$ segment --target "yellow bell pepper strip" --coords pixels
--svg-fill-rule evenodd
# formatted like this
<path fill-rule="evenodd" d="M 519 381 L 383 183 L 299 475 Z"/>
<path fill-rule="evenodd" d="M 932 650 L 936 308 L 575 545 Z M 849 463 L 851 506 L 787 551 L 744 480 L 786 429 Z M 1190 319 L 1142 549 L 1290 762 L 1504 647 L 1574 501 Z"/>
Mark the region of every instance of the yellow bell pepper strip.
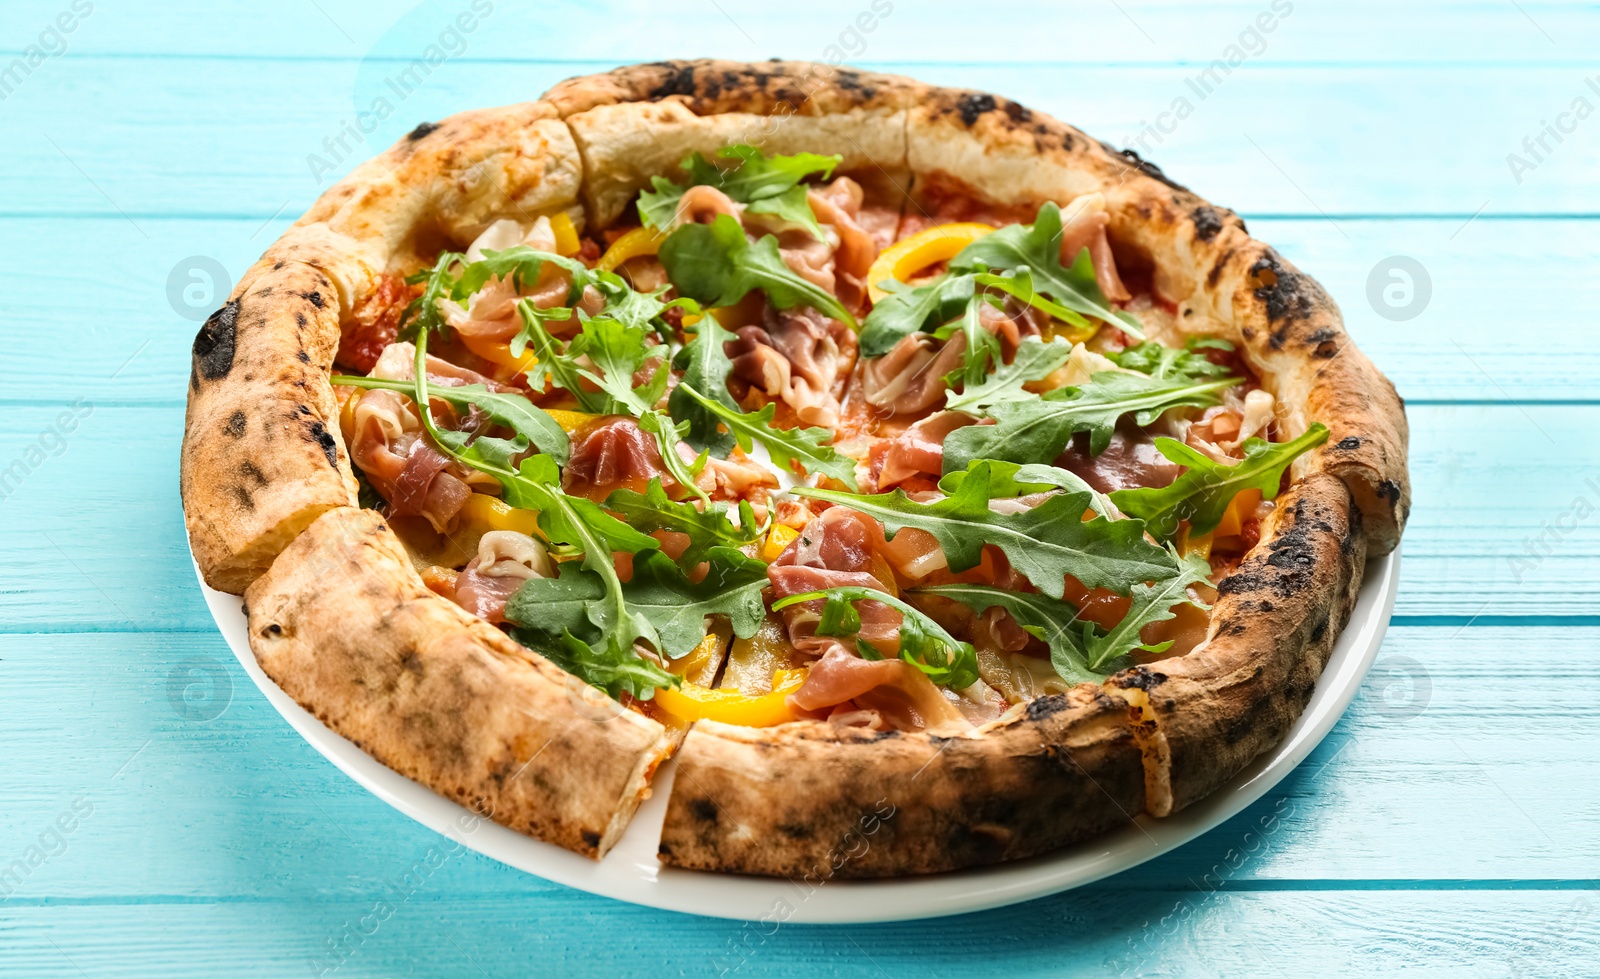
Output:
<path fill-rule="evenodd" d="M 471 352 L 489 362 L 509 370 L 514 374 L 524 373 L 538 363 L 537 359 L 531 351 L 526 349 L 520 357 L 513 355 L 509 345 L 463 334 L 457 334 L 463 343 Z"/>
<path fill-rule="evenodd" d="M 546 411 L 563 431 L 570 435 L 601 416 L 591 413 L 561 409 L 546 409 Z"/>
<path fill-rule="evenodd" d="M 656 254 L 666 236 L 654 229 L 640 227 L 629 231 L 616 239 L 596 263 L 595 268 L 604 271 L 613 271 L 631 258 Z"/>
<path fill-rule="evenodd" d="M 557 253 L 568 258 L 577 254 L 581 249 L 581 243 L 575 226 L 569 215 L 564 211 L 558 211 L 548 215 L 555 240 Z"/>
<path fill-rule="evenodd" d="M 1183 556 L 1198 555 L 1202 558 L 1209 561 L 1214 538 L 1214 532 L 1190 537 L 1186 527 L 1184 538 L 1179 547 L 1179 551 Z"/>
<path fill-rule="evenodd" d="M 720 640 L 716 634 L 708 634 L 697 646 L 682 658 L 670 661 L 668 665 L 669 671 L 685 677 L 701 672 L 710 661 L 719 648 Z"/>
<path fill-rule="evenodd" d="M 464 521 L 486 526 L 493 530 L 507 530 L 538 537 L 537 511 L 512 507 L 496 497 L 476 492 L 471 494 L 461 508 L 460 517 Z"/>
<path fill-rule="evenodd" d="M 914 274 L 939 261 L 946 261 L 956 256 L 970 243 L 993 232 L 994 228 L 986 224 L 967 222 L 934 226 L 896 243 L 883 251 L 870 267 L 867 280 L 870 300 L 877 305 L 888 293 L 879 286 L 882 281 L 893 279 L 904 282 Z"/>
<path fill-rule="evenodd" d="M 763 561 L 770 563 L 776 560 L 791 542 L 799 536 L 799 531 L 786 525 L 774 524 L 761 548 L 760 556 Z"/>
<path fill-rule="evenodd" d="M 801 686 L 807 673 L 804 669 L 779 670 L 774 673 L 772 693 L 750 697 L 735 689 L 716 689 L 685 683 L 676 688 L 666 687 L 657 690 L 653 702 L 668 714 L 684 720 L 708 720 L 748 727 L 769 727 L 795 720 L 795 716 L 787 704 L 787 697 Z"/>
<path fill-rule="evenodd" d="M 1230 503 L 1217 527 L 1213 530 L 1213 535 L 1219 538 L 1239 535 L 1242 531 L 1244 520 L 1251 514 L 1261 502 L 1262 494 L 1258 489 L 1245 489 L 1236 494 Z"/>

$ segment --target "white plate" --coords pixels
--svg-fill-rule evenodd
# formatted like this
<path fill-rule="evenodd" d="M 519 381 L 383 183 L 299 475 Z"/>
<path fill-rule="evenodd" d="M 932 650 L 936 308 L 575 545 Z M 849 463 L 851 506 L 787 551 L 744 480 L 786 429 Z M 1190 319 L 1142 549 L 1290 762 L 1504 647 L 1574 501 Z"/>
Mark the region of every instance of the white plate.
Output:
<path fill-rule="evenodd" d="M 552 881 L 635 904 L 733 919 L 821 923 L 907 920 L 987 909 L 1045 896 L 1095 881 L 1166 853 L 1226 821 L 1270 790 L 1310 753 L 1340 718 L 1376 655 L 1393 609 L 1400 563 L 1397 553 L 1369 563 L 1357 606 L 1307 707 L 1282 744 L 1209 797 L 1164 820 L 1142 815 L 1126 828 L 1039 858 L 935 876 L 878 881 L 833 880 L 816 887 L 787 881 L 662 868 L 655 853 L 674 770 L 670 761 L 657 775 L 654 792 L 614 850 L 599 863 L 491 823 L 378 763 L 297 705 L 262 672 L 248 646 L 246 621 L 239 598 L 200 585 L 221 631 L 244 668 L 269 701 L 310 744 L 353 779 L 411 818 L 489 857 Z"/>

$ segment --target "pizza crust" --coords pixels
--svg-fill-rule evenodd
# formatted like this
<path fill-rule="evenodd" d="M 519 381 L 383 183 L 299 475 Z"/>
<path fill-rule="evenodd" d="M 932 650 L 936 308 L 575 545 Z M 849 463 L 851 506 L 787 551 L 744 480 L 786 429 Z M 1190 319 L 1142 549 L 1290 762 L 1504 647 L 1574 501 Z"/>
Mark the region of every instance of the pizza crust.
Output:
<path fill-rule="evenodd" d="M 316 520 L 246 592 L 251 647 L 264 671 L 301 706 L 385 765 L 483 816 L 529 835 L 598 859 L 615 843 L 648 790 L 648 779 L 669 749 L 662 727 L 588 687 L 453 603 L 427 590 L 386 521 L 373 511 L 339 507 Z"/>
<path fill-rule="evenodd" d="M 834 877 L 887 877 L 930 873 L 1032 856 L 1130 823 L 1143 807 L 1144 779 L 1139 750 L 1127 727 L 1125 702 L 1086 685 L 1014 708 L 1005 719 L 969 736 L 943 738 L 925 733 L 873 732 L 808 721 L 759 730 L 702 721 L 691 731 L 681 751 L 659 849 L 662 862 L 674 866 L 821 881 Z"/>

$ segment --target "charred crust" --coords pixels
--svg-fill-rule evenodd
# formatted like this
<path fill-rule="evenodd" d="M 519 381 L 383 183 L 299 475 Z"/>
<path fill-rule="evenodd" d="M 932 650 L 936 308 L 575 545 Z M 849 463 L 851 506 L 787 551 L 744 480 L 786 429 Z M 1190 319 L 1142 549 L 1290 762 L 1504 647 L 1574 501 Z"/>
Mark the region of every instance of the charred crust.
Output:
<path fill-rule="evenodd" d="M 1136 666 L 1122 672 L 1112 679 L 1118 687 L 1125 689 L 1138 689 L 1148 692 L 1168 680 L 1165 674 L 1152 671 L 1144 666 Z"/>
<path fill-rule="evenodd" d="M 777 825 L 778 832 L 789 838 L 798 840 L 810 838 L 814 833 L 810 826 L 800 823 L 784 822 Z"/>
<path fill-rule="evenodd" d="M 1159 166 L 1142 158 L 1137 151 L 1130 149 L 1119 150 L 1110 144 L 1102 142 L 1101 146 L 1114 157 L 1117 157 L 1132 165 L 1135 170 L 1162 183 L 1170 188 L 1186 194 L 1191 193 L 1188 188 L 1170 179 Z"/>
<path fill-rule="evenodd" d="M 1401 495 L 1400 485 L 1391 480 L 1383 480 L 1376 487 L 1377 494 L 1392 506 L 1399 502 Z"/>
<path fill-rule="evenodd" d="M 1268 248 L 1263 256 L 1250 266 L 1249 276 L 1260 283 L 1253 294 L 1264 303 L 1269 321 L 1290 323 L 1309 318 L 1318 307 L 1319 294 L 1314 282 L 1304 275 L 1286 268 L 1275 250 Z M 1282 349 L 1285 331 L 1281 328 L 1272 335 L 1270 343 L 1274 349 Z"/>
<path fill-rule="evenodd" d="M 660 67 L 668 69 L 670 73 L 666 79 L 647 94 L 646 98 L 651 101 L 659 101 L 673 96 L 690 97 L 696 94 L 694 69 L 692 65 L 676 65 L 672 63 L 658 63 Z"/>
<path fill-rule="evenodd" d="M 1070 706 L 1067 697 L 1063 694 L 1057 693 L 1038 698 L 1028 703 L 1025 713 L 1026 718 L 1030 721 L 1039 721 L 1065 710 Z"/>
<path fill-rule="evenodd" d="M 718 808 L 710 799 L 700 798 L 689 801 L 689 808 L 692 815 L 697 819 L 704 822 L 716 823 L 718 819 Z"/>
<path fill-rule="evenodd" d="M 1310 637 L 1313 643 L 1320 642 L 1326 633 L 1329 623 L 1328 618 L 1324 617 L 1313 626 Z"/>
<path fill-rule="evenodd" d="M 1191 213 L 1191 219 L 1194 225 L 1196 239 L 1203 242 L 1210 241 L 1223 229 L 1223 223 L 1219 214 L 1211 207 L 1202 205 L 1194 209 Z"/>
<path fill-rule="evenodd" d="M 224 427 L 225 433 L 234 438 L 239 438 L 244 435 L 247 427 L 247 418 L 243 410 L 235 410 L 230 416 Z"/>
<path fill-rule="evenodd" d="M 240 463 L 237 470 L 244 477 L 255 483 L 259 488 L 267 485 L 268 481 L 263 472 L 252 462 L 247 460 Z"/>
<path fill-rule="evenodd" d="M 192 352 L 195 374 L 207 380 L 217 380 L 226 376 L 232 369 L 236 349 L 237 323 L 240 306 L 240 300 L 230 300 L 208 317 L 198 332 L 193 343 Z"/>
<path fill-rule="evenodd" d="M 580 832 L 580 836 L 585 845 L 592 850 L 597 849 L 601 841 L 601 837 L 599 833 L 587 829 Z"/>
<path fill-rule="evenodd" d="M 981 115 L 996 109 L 997 105 L 996 99 L 992 94 L 984 93 L 973 93 L 963 96 L 960 100 L 958 106 L 960 115 L 964 123 L 969 127 L 975 125 Z"/>
<path fill-rule="evenodd" d="M 439 124 L 426 121 L 419 124 L 406 135 L 407 140 L 414 142 L 420 140 L 435 131 L 439 128 Z"/>
<path fill-rule="evenodd" d="M 297 352 L 297 359 L 302 363 L 307 364 L 311 363 L 311 359 L 309 355 L 306 351 L 302 350 Z"/>
<path fill-rule="evenodd" d="M 325 305 L 325 301 L 319 291 L 311 291 L 303 294 L 303 298 L 307 299 L 315 308 L 322 309 Z"/>
<path fill-rule="evenodd" d="M 1217 285 L 1220 278 L 1228 263 L 1236 252 L 1236 248 L 1230 247 L 1220 255 L 1207 275 L 1207 283 L 1209 287 L 1214 289 Z"/>
<path fill-rule="evenodd" d="M 1019 103 L 1008 100 L 1004 106 L 1004 110 L 1009 119 L 1016 123 L 1023 124 L 1031 121 L 1033 117 L 1032 111 Z"/>
<path fill-rule="evenodd" d="M 1339 441 L 1334 447 L 1340 450 L 1347 451 L 1354 451 L 1361 447 L 1362 441 L 1360 437 L 1356 436 L 1347 436 Z"/>
<path fill-rule="evenodd" d="M 248 489 L 241 484 L 235 484 L 230 489 L 239 505 L 244 509 L 253 511 L 255 508 L 253 498 Z"/>
<path fill-rule="evenodd" d="M 337 444 L 333 435 L 329 432 L 321 421 L 313 421 L 308 428 L 311 439 L 320 446 L 330 465 L 337 470 Z"/>

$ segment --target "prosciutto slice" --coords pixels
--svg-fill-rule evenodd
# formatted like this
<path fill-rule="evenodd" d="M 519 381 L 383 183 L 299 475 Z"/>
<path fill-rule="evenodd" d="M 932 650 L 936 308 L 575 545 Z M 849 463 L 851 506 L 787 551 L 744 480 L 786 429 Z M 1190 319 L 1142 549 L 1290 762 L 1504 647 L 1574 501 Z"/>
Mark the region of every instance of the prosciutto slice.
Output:
<path fill-rule="evenodd" d="M 915 667 L 899 659 L 863 660 L 836 643 L 809 670 L 805 683 L 787 699 L 792 707 L 808 712 L 829 711 L 852 702 L 856 711 L 875 711 L 877 718 L 850 717 L 851 711 L 839 718 L 847 723 L 865 721 L 871 726 L 904 730 L 966 728 L 968 724 L 961 710 Z"/>
<path fill-rule="evenodd" d="M 792 407 L 803 424 L 833 428 L 838 424 L 843 388 L 856 355 L 856 335 L 846 326 L 807 307 L 781 311 L 766 309 L 763 325 L 744 326 L 736 332 L 736 339 L 727 345 L 735 376 Z"/>
<path fill-rule="evenodd" d="M 1094 268 L 1097 284 L 1108 299 L 1114 302 L 1124 302 L 1132 298 L 1118 275 L 1107 232 L 1110 218 L 1103 195 L 1097 192 L 1074 198 L 1062 212 L 1063 231 L 1061 251 L 1061 261 L 1070 267 L 1084 247 L 1088 248 Z"/>
<path fill-rule="evenodd" d="M 878 490 L 882 492 L 910 478 L 921 475 L 937 479 L 942 472 L 942 443 L 950 433 L 960 428 L 976 424 L 973 418 L 961 412 L 945 411 L 931 415 L 916 422 L 903 432 L 888 441 L 876 481 Z"/>
<path fill-rule="evenodd" d="M 495 624 L 503 623 L 505 605 L 511 596 L 530 578 L 552 576 L 552 569 L 544 546 L 529 536 L 511 531 L 490 531 L 481 537 L 477 553 L 456 578 L 454 600 L 465 609 Z"/>
<path fill-rule="evenodd" d="M 643 493 L 652 478 L 660 478 L 664 489 L 670 494 L 682 487 L 668 473 L 660 456 L 655 437 L 640 429 L 637 420 L 626 416 L 606 416 L 592 422 L 575 432 L 571 440 L 571 457 L 563 472 L 563 485 L 566 492 L 600 501 L 620 487 Z"/>

